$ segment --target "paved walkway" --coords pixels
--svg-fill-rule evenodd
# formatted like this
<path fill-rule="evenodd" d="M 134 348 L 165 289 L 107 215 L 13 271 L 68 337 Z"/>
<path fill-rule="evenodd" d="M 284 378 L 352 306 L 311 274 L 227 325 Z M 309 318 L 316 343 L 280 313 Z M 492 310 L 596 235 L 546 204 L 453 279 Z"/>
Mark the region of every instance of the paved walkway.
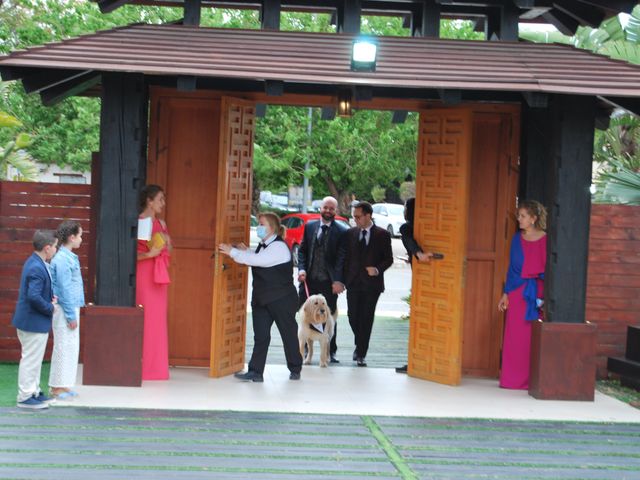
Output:
<path fill-rule="evenodd" d="M 317 415 L 262 413 L 92 409 L 66 407 L 40 412 L 27 412 L 0 408 L 0 478 L 63 479 L 235 479 L 358 479 L 372 477 L 382 479 L 465 479 L 470 478 L 533 479 L 640 479 L 640 425 L 464 419 L 438 419 L 401 417 Z"/>

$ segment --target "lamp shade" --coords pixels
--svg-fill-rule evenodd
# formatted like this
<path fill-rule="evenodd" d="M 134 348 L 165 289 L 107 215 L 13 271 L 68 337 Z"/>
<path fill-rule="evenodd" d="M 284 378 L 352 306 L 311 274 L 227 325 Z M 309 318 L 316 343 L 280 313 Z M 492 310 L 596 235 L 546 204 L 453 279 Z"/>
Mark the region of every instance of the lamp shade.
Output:
<path fill-rule="evenodd" d="M 375 71 L 378 45 L 375 40 L 368 38 L 355 39 L 352 45 L 351 68 L 354 71 Z"/>
<path fill-rule="evenodd" d="M 352 112 L 351 93 L 347 91 L 339 92 L 338 98 L 337 115 L 344 118 L 352 116 Z"/>

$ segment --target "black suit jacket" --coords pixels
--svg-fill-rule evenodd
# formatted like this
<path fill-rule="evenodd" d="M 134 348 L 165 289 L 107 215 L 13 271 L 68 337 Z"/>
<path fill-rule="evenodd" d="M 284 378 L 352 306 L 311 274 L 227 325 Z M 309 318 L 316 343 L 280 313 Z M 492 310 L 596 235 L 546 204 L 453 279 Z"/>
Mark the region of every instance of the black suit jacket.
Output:
<path fill-rule="evenodd" d="M 333 221 L 328 231 L 328 236 L 326 246 L 325 258 L 329 275 L 332 282 L 338 281 L 344 284 L 343 275 L 345 251 L 341 246 L 343 242 L 343 238 L 348 229 L 343 225 L 335 221 Z M 315 220 L 307 223 L 305 226 L 301 243 L 298 252 L 298 269 L 306 272 L 309 277 L 310 272 L 309 269 L 312 263 L 316 236 L 321 224 L 321 220 Z"/>
<path fill-rule="evenodd" d="M 371 237 L 365 250 L 363 252 L 359 242 L 361 230 L 356 227 L 349 229 L 346 234 L 344 245 L 346 252 L 344 275 L 346 288 L 383 292 L 385 287 L 384 282 L 384 273 L 393 263 L 393 257 L 390 234 L 386 230 L 374 225 L 371 229 Z M 372 266 L 377 268 L 379 275 L 375 276 L 369 276 L 366 271 L 366 266 Z"/>

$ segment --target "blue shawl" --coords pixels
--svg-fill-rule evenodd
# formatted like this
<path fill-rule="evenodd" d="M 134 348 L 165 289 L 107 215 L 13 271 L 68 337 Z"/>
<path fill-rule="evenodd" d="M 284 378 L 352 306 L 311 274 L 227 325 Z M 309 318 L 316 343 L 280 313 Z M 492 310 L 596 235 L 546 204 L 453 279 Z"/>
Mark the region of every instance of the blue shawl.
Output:
<path fill-rule="evenodd" d="M 504 292 L 509 293 L 519 288 L 524 285 L 523 295 L 526 305 L 525 321 L 534 321 L 539 318 L 537 301 L 537 278 L 544 279 L 544 273 L 540 273 L 538 276 L 531 278 L 522 278 L 522 270 L 524 263 L 524 253 L 522 247 L 520 231 L 512 237 L 510 253 L 510 262 Z"/>

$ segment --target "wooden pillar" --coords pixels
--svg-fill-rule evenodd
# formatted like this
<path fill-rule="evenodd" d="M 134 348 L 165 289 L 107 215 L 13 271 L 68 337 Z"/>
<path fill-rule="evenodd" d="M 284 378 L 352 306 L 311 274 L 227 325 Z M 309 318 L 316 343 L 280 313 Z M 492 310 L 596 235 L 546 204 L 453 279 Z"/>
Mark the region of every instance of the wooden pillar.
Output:
<path fill-rule="evenodd" d="M 136 246 L 138 207 L 138 193 L 145 181 L 146 163 L 148 96 L 143 74 L 104 73 L 102 77 L 102 92 L 100 146 L 100 190 L 96 252 L 96 303 L 101 305 L 134 307 L 135 299 Z"/>
<path fill-rule="evenodd" d="M 338 5 L 337 10 L 337 33 L 360 34 L 361 21 L 362 0 L 343 0 L 341 4 Z"/>
<path fill-rule="evenodd" d="M 549 235 L 545 292 L 546 320 L 552 322 L 583 323 L 585 319 L 589 228 L 591 204 L 590 192 L 596 105 L 594 97 L 582 96 L 554 95 L 551 100 L 551 163 L 548 182 L 550 195 L 548 231 Z"/>
<path fill-rule="evenodd" d="M 412 12 L 411 32 L 412 36 L 417 37 L 439 38 L 440 32 L 440 20 L 441 6 L 434 0 L 423 0 L 420 7 Z"/>
<path fill-rule="evenodd" d="M 500 27 L 499 38 L 502 41 L 518 41 L 518 36 L 519 32 L 518 25 L 520 10 L 513 2 L 507 2 L 501 9 Z"/>
<path fill-rule="evenodd" d="M 201 10 L 201 0 L 184 0 L 184 17 L 183 24 L 185 25 L 200 26 Z"/>
<path fill-rule="evenodd" d="M 585 322 L 588 248 L 591 196 L 590 191 L 596 107 L 595 97 L 555 95 L 551 97 L 550 132 L 550 166 L 547 180 L 550 204 L 547 233 L 547 266 L 545 274 L 545 322 L 534 322 L 532 337 L 529 394 L 538 399 L 571 400 L 593 400 L 595 386 L 596 326 Z"/>
<path fill-rule="evenodd" d="M 260 12 L 261 28 L 263 29 L 280 30 L 281 0 L 262 0 L 261 13 Z"/>
<path fill-rule="evenodd" d="M 522 129 L 519 198 L 537 200 L 549 208 L 549 194 L 547 190 L 547 178 L 550 167 L 550 133 L 551 112 L 549 108 L 533 108 L 523 103 L 522 110 Z"/>

